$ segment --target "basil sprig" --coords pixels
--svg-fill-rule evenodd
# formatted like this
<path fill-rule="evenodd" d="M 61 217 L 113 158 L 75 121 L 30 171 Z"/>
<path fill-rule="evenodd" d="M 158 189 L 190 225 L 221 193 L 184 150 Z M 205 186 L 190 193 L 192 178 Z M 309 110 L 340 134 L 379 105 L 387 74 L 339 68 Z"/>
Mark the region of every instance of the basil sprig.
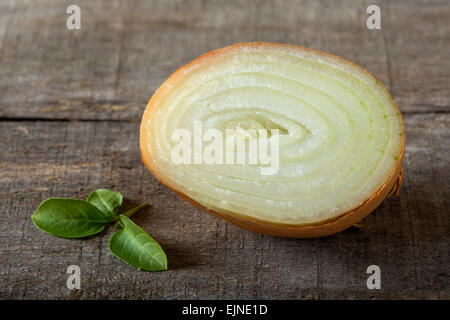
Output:
<path fill-rule="evenodd" d="M 122 229 L 112 236 L 110 240 L 110 251 L 116 256 L 127 263 L 137 268 L 150 271 L 167 270 L 167 261 L 165 253 L 159 244 L 148 234 L 128 218 L 149 204 L 144 203 L 119 215 L 118 211 L 124 199 L 121 193 L 105 189 L 99 189 L 92 192 L 86 200 L 61 198 L 50 198 L 41 203 L 32 216 L 32 220 L 38 229 L 56 236 L 67 238 L 81 238 L 100 233 L 108 223 L 116 223 L 114 227 Z"/>

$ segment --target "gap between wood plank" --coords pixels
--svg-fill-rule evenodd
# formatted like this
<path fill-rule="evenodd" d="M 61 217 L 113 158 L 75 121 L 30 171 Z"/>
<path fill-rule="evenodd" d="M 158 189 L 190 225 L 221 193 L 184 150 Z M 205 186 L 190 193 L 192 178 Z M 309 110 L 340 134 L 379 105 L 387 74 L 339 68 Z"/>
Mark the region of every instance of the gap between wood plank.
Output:
<path fill-rule="evenodd" d="M 112 119 L 110 118 L 106 119 L 84 118 L 56 118 L 34 117 L 0 117 L 0 122 L 113 122 L 130 123 L 134 123 L 139 124 L 141 120 L 139 119 L 134 120 L 130 119 Z M 448 110 L 444 110 L 426 111 L 422 112 L 418 111 L 410 111 L 402 112 L 402 115 L 406 116 L 411 115 L 427 115 L 446 114 L 450 114 L 450 105 Z"/>

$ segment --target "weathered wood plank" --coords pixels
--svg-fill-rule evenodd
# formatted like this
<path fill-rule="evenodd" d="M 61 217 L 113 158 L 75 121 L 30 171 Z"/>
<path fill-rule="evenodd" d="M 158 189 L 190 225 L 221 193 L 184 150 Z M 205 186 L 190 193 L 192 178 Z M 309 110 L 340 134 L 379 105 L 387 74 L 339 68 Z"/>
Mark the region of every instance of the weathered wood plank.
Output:
<path fill-rule="evenodd" d="M 447 55 L 450 50 L 450 5 L 448 1 L 356 1 L 350 0 L 330 1 L 248 1 L 244 0 L 222 1 L 92 1 L 84 0 L 78 1 L 82 11 L 82 29 L 72 31 L 65 28 L 66 8 L 71 1 L 33 0 L 2 2 L 0 13 L 0 118 L 93 119 L 139 120 L 146 103 L 158 85 L 176 69 L 204 52 L 238 42 L 258 40 L 293 43 L 332 52 L 361 64 L 391 87 L 403 112 L 448 111 L 450 98 L 450 69 Z M 366 28 L 366 7 L 374 3 L 380 4 L 382 11 L 382 30 L 371 31 Z"/>
<path fill-rule="evenodd" d="M 2 217 L 0 228 L 0 298 L 47 298 L 52 299 L 111 298 L 261 298 L 278 299 L 325 298 L 450 298 L 449 269 L 449 207 L 450 183 L 448 161 L 450 157 L 450 114 L 421 115 L 406 115 L 407 139 L 405 162 L 405 181 L 399 198 L 388 199 L 365 221 L 366 226 L 360 230 L 353 228 L 328 238 L 303 240 L 279 238 L 250 233 L 209 215 L 186 203 L 156 181 L 141 163 L 138 148 L 138 123 L 85 121 L 81 122 L 39 121 L 4 121 L 0 123 L 0 210 Z M 148 200 L 152 207 L 136 215 L 135 220 L 155 237 L 167 251 L 170 271 L 157 273 L 139 272 L 110 255 L 107 242 L 114 229 L 86 240 L 70 240 L 57 238 L 38 231 L 33 225 L 30 216 L 40 202 L 50 196 L 85 197 L 96 187 L 106 187 L 124 192 L 129 205 Z M 72 264 L 80 265 L 82 272 L 81 290 L 71 291 L 66 288 L 66 268 Z M 373 264 L 380 265 L 382 272 L 382 290 L 366 289 L 366 268 Z"/>
<path fill-rule="evenodd" d="M 390 60 L 389 69 L 392 85 L 391 91 L 402 111 L 411 112 L 450 111 L 450 62 L 448 55 L 450 48 L 450 1 L 390 1 L 384 2 L 383 11 L 384 23 L 383 27 L 388 32 L 384 32 L 385 46 Z"/>

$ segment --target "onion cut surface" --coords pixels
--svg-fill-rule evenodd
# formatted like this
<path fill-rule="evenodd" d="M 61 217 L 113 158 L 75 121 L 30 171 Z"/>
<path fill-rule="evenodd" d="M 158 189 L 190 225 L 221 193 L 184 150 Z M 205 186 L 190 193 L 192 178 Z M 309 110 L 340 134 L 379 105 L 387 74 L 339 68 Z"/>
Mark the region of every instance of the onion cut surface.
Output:
<path fill-rule="evenodd" d="M 142 119 L 140 137 L 141 151 L 144 163 L 159 180 L 185 199 L 222 218 L 249 230 L 275 235 L 295 237 L 311 237 L 328 235 L 341 231 L 362 219 L 377 207 L 385 197 L 400 186 L 402 173 L 401 166 L 404 149 L 404 126 L 400 111 L 386 88 L 366 70 L 346 60 L 323 52 L 291 45 L 255 42 L 239 44 L 207 53 L 178 70 L 163 83 L 148 103 Z M 194 122 L 200 120 L 208 127 L 220 128 L 225 133 L 226 128 L 279 129 L 279 169 L 275 175 L 261 175 L 261 165 L 239 164 L 175 164 L 171 158 L 172 148 L 178 143 L 171 139 L 174 130 L 184 128 L 193 133 Z"/>

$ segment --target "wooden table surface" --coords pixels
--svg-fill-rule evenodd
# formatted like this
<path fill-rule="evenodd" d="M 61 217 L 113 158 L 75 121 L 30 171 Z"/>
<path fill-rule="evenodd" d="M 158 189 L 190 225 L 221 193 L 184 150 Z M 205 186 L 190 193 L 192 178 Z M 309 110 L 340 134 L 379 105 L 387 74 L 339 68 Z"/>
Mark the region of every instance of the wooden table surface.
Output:
<path fill-rule="evenodd" d="M 198 1 L 194 0 L 112 1 L 0 0 L 0 254 L 0 298 L 5 299 L 113 299 L 200 299 L 235 298 L 239 299 L 418 298 L 450 298 L 449 270 L 450 158 L 450 0 L 412 1 L 294 1 Z M 363 229 L 352 228 L 331 237 L 304 240 L 266 236 L 245 231 L 207 214 L 178 198 L 151 175 L 141 162 L 138 141 L 139 122 L 146 103 L 161 82 L 179 67 L 207 51 L 235 43 L 255 40 L 293 43 L 334 53 L 364 66 L 388 86 L 403 112 L 406 125 L 405 180 L 399 197 L 388 199 L 366 219 Z M 54 237 L 37 230 L 30 217 L 40 202 L 49 197 L 86 197 L 90 191 L 102 187 L 121 191 L 127 199 L 127 207 L 146 200 L 151 206 L 135 216 L 134 220 L 158 240 L 168 254 L 169 271 L 156 273 L 138 271 L 112 256 L 107 245 L 114 228 L 86 240 L 71 240 Z M 368 4 L 378 4 L 381 9 L 381 30 L 366 29 Z M 68 30 L 66 9 L 72 3 L 81 7 L 81 30 Z M 369 290 L 366 285 L 368 265 L 378 265 L 381 269 L 381 290 Z M 66 289 L 68 265 L 79 265 L 81 269 L 81 290 Z"/>

